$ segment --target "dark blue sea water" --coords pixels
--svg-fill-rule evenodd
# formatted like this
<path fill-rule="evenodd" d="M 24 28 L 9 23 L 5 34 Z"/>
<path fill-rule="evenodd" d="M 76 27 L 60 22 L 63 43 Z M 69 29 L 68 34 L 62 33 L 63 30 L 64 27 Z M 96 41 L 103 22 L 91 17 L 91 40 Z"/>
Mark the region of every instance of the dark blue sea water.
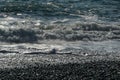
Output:
<path fill-rule="evenodd" d="M 0 12 L 12 13 L 15 14 L 20 13 L 24 13 L 36 16 L 49 17 L 55 17 L 60 18 L 64 17 L 75 18 L 81 17 L 80 18 L 83 16 L 97 16 L 99 19 L 113 21 L 119 21 L 120 15 L 120 1 L 118 0 L 84 0 L 86 1 L 82 0 L 1 0 L 0 3 Z"/>

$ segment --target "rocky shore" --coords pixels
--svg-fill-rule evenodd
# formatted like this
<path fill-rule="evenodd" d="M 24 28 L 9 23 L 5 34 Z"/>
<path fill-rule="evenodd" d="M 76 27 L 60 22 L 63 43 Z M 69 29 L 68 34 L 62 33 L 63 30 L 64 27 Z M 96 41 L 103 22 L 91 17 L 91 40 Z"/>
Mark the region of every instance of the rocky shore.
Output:
<path fill-rule="evenodd" d="M 120 78 L 120 55 L 114 55 L 116 56 L 108 55 L 96 55 L 92 56 L 88 55 L 82 55 L 64 54 L 37 54 L 28 55 L 22 54 L 19 54 L 15 55 L 1 55 L 0 58 L 0 79 L 3 80 L 17 80 L 15 79 L 22 80 L 27 80 L 25 79 L 34 80 L 56 80 L 81 80 L 79 79 L 88 80 L 109 80 L 119 80 Z"/>

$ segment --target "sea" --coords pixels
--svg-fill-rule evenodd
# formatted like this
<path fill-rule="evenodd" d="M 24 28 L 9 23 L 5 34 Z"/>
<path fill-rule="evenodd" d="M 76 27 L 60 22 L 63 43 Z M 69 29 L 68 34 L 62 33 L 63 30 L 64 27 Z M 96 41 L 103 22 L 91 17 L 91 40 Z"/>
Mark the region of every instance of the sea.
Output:
<path fill-rule="evenodd" d="M 60 52 L 66 53 L 69 52 L 80 54 L 82 52 L 90 52 L 92 53 L 97 52 L 97 54 L 106 53 L 120 53 L 120 0 L 0 0 L 0 54 L 12 54 L 12 53 L 16 54 L 20 53 L 48 51 L 54 49 L 54 48 Z"/>

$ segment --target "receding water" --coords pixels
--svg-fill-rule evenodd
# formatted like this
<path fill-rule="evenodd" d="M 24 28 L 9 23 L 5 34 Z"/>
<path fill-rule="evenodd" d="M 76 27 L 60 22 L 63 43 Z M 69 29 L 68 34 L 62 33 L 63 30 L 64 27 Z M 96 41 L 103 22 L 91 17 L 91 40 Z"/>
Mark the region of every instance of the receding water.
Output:
<path fill-rule="evenodd" d="M 55 48 L 58 52 L 62 53 L 66 53 L 71 52 L 74 54 L 82 54 L 79 52 L 86 52 L 92 54 L 90 55 L 95 54 L 97 54 L 93 52 L 98 52 L 98 54 L 104 55 L 102 54 L 116 53 L 120 53 L 120 45 L 119 41 L 111 41 L 95 42 L 92 41 L 88 42 L 83 41 L 73 42 L 66 42 L 62 41 L 61 43 L 60 41 L 56 43 L 52 42 L 50 42 L 35 44 L 28 43 L 28 44 L 25 43 L 21 44 L 4 44 L 0 46 L 0 53 L 5 54 L 22 54 L 26 53 L 39 52 L 48 52 Z M 3 52 L 4 51 L 6 52 Z"/>

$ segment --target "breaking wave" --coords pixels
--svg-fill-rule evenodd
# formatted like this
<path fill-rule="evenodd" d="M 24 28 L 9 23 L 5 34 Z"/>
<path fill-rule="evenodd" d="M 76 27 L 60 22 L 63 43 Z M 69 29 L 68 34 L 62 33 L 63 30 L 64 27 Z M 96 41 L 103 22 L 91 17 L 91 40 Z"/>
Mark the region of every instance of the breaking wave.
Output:
<path fill-rule="evenodd" d="M 120 34 L 119 30 L 120 32 L 120 27 L 116 26 L 118 27 L 114 26 L 114 27 L 109 25 L 105 25 L 99 24 L 100 25 L 93 23 L 84 23 L 80 24 L 76 24 L 68 26 L 67 24 L 67 26 L 55 25 L 51 25 L 45 26 L 47 25 L 42 26 L 38 25 L 36 29 L 36 27 L 32 27 L 28 26 L 30 27 L 12 28 L 4 28 L 0 29 L 0 41 L 9 42 L 21 43 L 28 42 L 28 43 L 33 42 L 38 42 L 42 40 L 57 40 L 74 41 L 79 41 L 77 40 L 86 41 L 97 41 L 112 40 L 116 39 L 119 40 L 120 38 Z"/>
<path fill-rule="evenodd" d="M 110 1 L 102 0 L 85 0 L 87 1 L 81 0 L 33 0 L 1 0 L 0 3 L 0 41 L 9 42 L 23 43 L 24 42 L 38 42 L 42 40 L 57 40 L 76 41 L 81 40 L 94 41 L 111 40 L 115 39 L 116 40 L 120 39 L 120 5 L 119 7 L 120 1 L 118 0 L 108 0 Z"/>

